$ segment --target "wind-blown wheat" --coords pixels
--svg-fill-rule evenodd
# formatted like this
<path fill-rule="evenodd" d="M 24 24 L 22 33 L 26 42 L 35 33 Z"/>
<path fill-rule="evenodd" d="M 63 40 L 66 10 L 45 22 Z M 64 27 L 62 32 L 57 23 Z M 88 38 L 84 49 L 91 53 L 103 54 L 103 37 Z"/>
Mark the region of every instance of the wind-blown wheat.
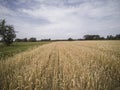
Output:
<path fill-rule="evenodd" d="M 55 42 L 50 44 L 44 45 L 34 49 L 30 50 L 14 56 L 5 60 L 0 61 L 0 90 L 116 90 L 120 88 L 120 41 L 82 41 L 80 42 Z"/>

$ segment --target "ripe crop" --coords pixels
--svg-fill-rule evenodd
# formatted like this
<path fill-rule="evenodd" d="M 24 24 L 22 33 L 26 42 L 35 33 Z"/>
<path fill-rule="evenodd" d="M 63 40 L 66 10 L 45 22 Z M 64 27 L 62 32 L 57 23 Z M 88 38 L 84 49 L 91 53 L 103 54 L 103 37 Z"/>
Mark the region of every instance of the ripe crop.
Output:
<path fill-rule="evenodd" d="M 119 90 L 120 88 L 120 41 L 75 41 L 73 42 L 55 42 L 38 47 L 31 50 L 26 51 L 16 55 L 13 57 L 9 58 L 6 60 L 1 60 L 0 63 L 0 90 Z"/>

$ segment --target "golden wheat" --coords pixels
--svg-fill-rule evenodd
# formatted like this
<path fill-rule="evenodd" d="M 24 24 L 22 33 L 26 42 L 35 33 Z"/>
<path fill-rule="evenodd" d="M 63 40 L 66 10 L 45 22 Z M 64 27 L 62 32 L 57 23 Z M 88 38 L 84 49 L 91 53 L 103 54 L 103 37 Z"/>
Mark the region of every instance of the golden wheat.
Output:
<path fill-rule="evenodd" d="M 80 42 L 76 41 L 74 42 L 56 42 L 38 47 L 34 49 L 18 54 L 13 57 L 0 61 L 0 90 L 119 90 L 120 88 L 120 41 L 82 41 Z"/>

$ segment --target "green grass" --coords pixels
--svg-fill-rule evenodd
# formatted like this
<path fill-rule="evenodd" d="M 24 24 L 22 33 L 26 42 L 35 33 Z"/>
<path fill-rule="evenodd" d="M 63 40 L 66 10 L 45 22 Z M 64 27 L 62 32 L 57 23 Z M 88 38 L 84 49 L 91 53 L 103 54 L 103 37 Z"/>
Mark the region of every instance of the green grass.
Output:
<path fill-rule="evenodd" d="M 0 61 L 2 59 L 3 60 L 9 57 L 15 56 L 14 55 L 27 50 L 35 47 L 41 45 L 46 44 L 51 42 L 15 42 L 10 46 L 6 46 L 1 43 L 0 44 Z"/>

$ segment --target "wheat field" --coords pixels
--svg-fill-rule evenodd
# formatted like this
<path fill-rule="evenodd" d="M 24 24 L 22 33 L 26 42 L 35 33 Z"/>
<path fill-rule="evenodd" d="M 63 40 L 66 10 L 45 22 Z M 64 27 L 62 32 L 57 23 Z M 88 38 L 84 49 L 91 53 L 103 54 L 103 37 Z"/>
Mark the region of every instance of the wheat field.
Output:
<path fill-rule="evenodd" d="M 26 51 L 16 55 L 13 57 L 9 58 L 6 60 L 1 60 L 0 63 L 0 90 L 120 90 L 120 41 L 79 41 L 69 42 L 65 41 L 67 42 L 55 42 L 41 46 L 38 47 L 31 50 Z"/>

